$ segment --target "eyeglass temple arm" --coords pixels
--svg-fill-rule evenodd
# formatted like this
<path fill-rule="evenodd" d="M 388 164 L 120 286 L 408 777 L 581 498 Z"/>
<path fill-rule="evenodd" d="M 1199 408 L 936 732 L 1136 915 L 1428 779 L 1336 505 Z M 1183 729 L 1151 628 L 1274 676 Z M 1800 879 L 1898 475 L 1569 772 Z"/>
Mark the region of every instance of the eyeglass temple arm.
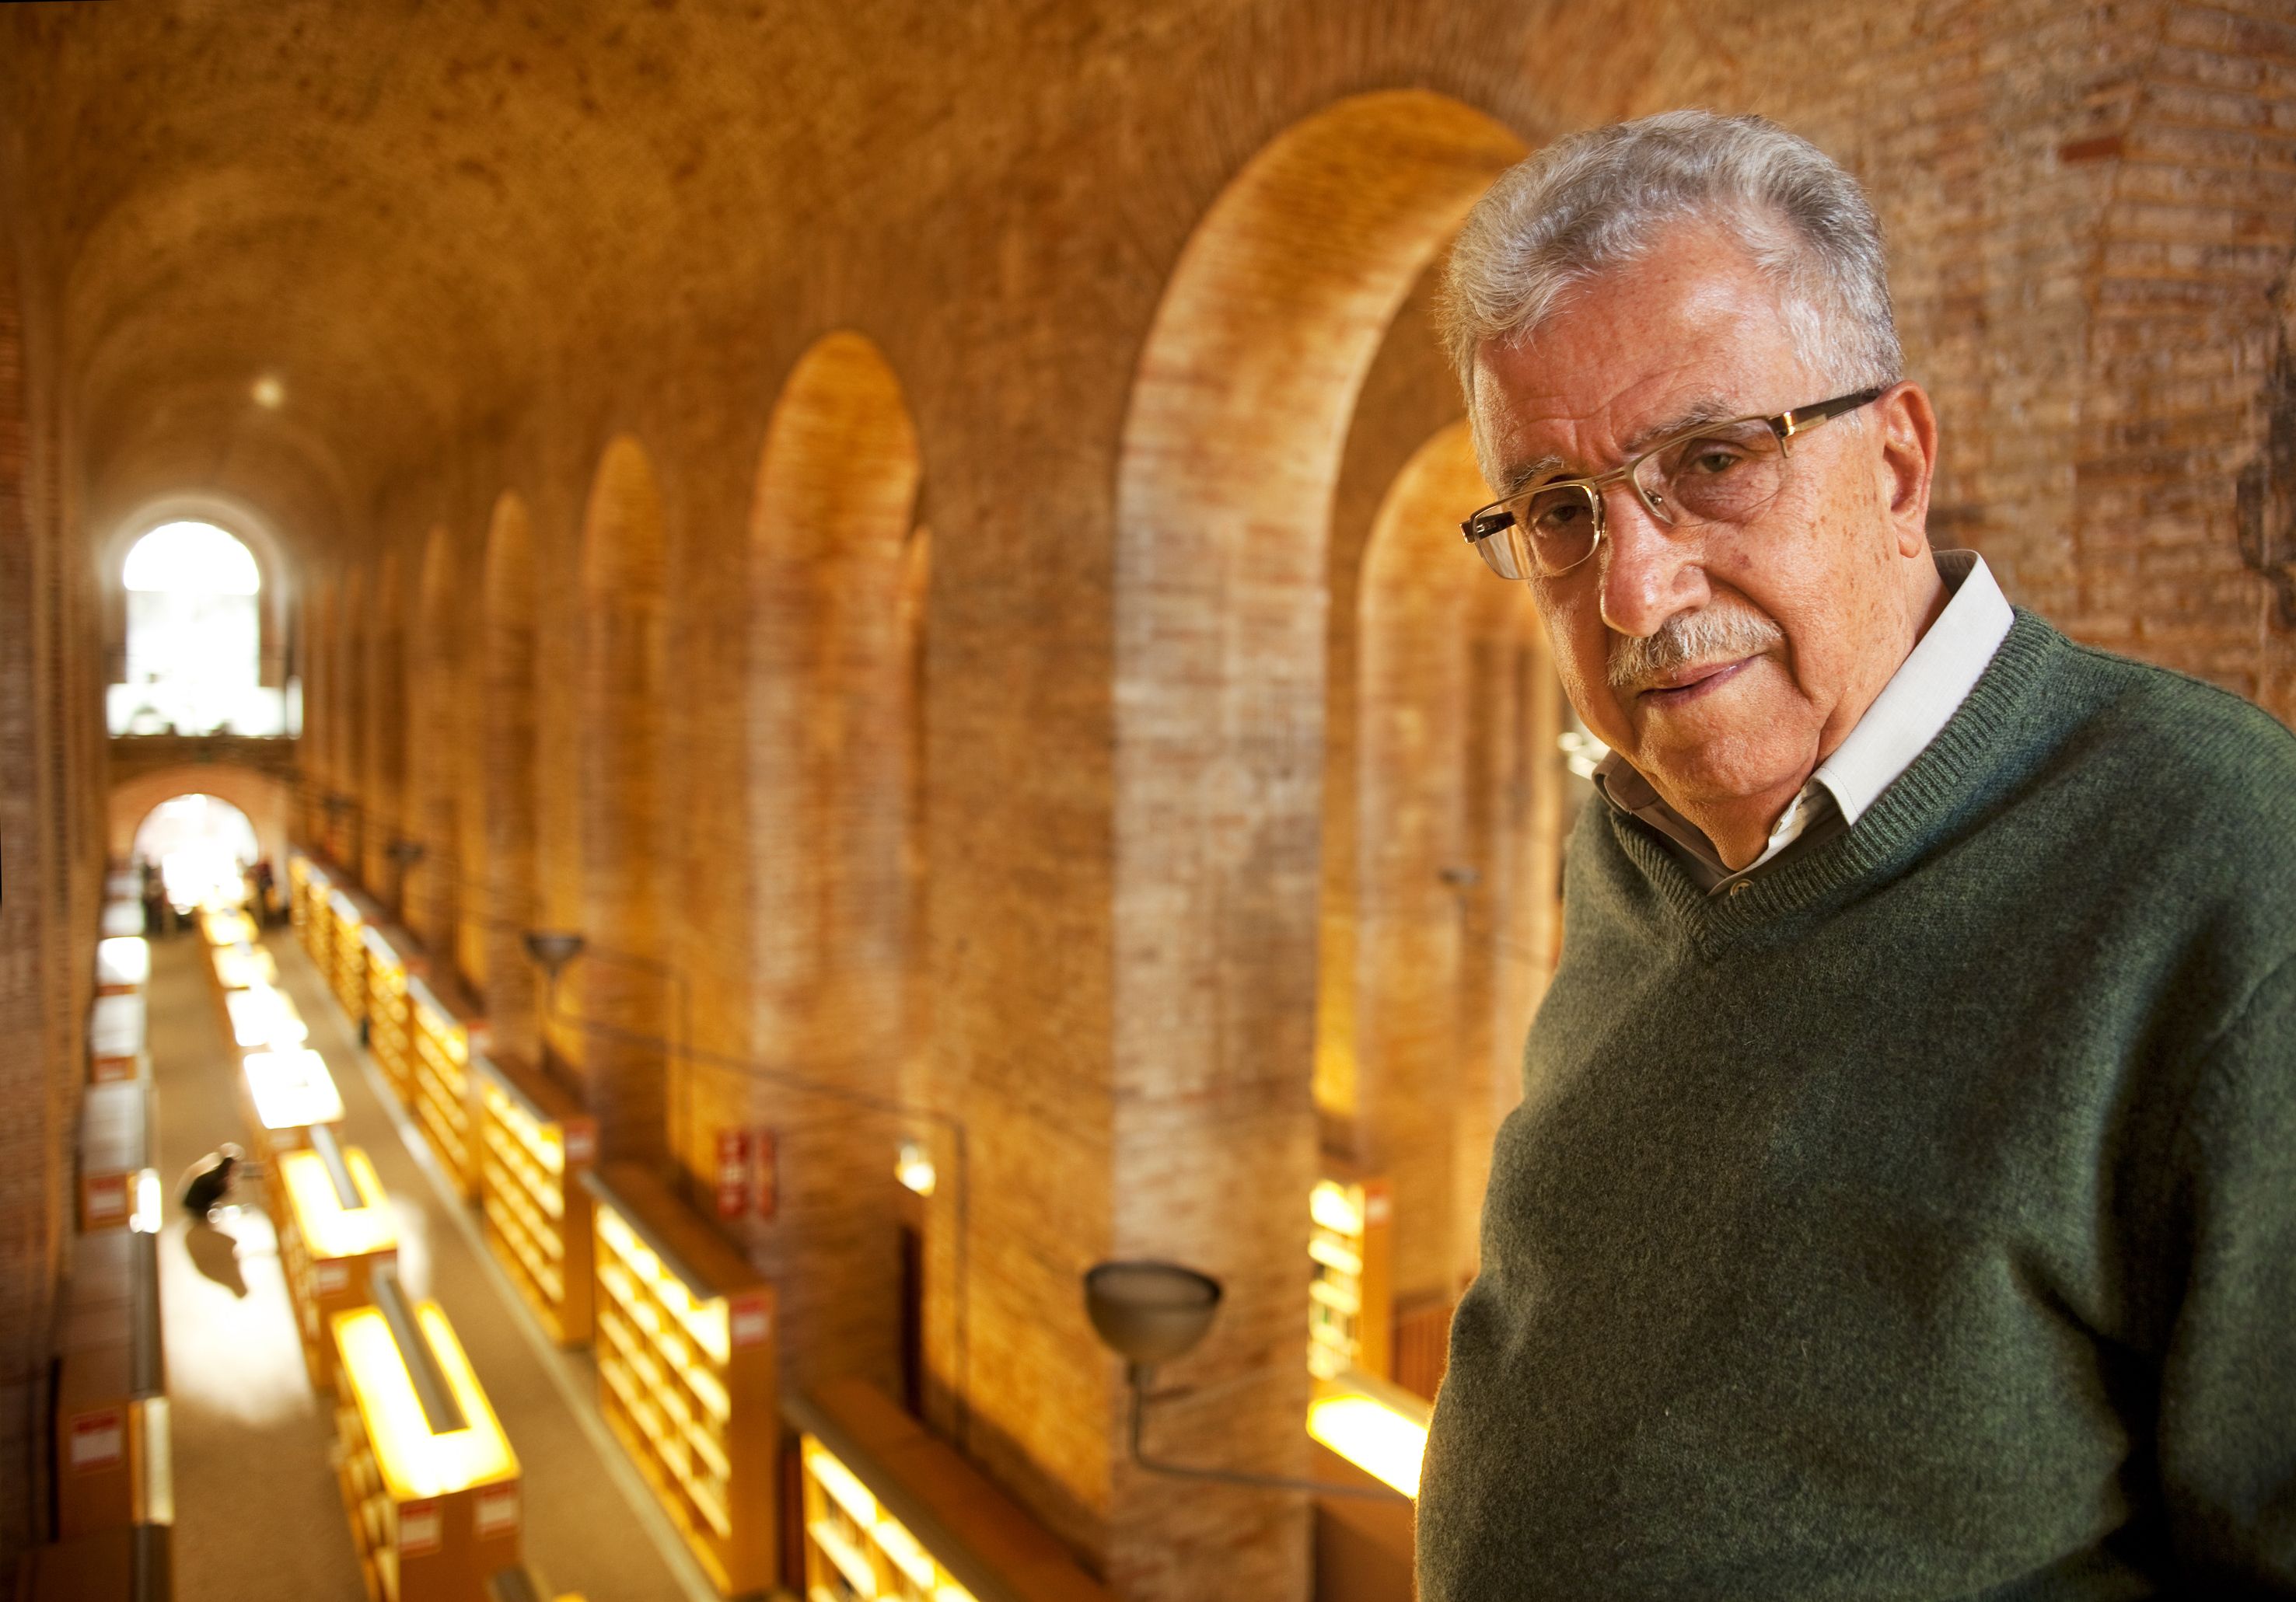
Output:
<path fill-rule="evenodd" d="M 1777 420 L 1781 440 L 1788 440 L 1832 418 L 1869 404 L 1887 392 L 1891 386 L 1885 385 L 1868 388 L 1785 413 Z"/>

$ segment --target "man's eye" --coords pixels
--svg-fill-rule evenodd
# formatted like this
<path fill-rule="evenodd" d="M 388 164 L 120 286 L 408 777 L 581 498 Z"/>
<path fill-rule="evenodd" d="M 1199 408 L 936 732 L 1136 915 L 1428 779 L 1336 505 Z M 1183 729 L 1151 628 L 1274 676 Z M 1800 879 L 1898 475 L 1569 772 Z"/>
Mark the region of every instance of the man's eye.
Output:
<path fill-rule="evenodd" d="M 1679 470 L 1706 476 L 1718 476 L 1731 470 L 1744 462 L 1745 455 L 1730 445 L 1709 442 L 1694 446 L 1686 455 Z"/>

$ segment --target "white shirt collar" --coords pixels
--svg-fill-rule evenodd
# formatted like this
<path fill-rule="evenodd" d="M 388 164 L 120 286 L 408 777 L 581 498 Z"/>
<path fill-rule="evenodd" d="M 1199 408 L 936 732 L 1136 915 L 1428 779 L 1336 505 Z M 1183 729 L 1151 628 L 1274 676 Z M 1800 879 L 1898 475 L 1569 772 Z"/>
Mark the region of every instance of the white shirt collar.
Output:
<path fill-rule="evenodd" d="M 1597 787 L 1610 805 L 1648 823 L 1698 860 L 1701 881 L 1716 889 L 1764 865 L 1811 827 L 1821 789 L 1841 814 L 1841 827 L 1851 827 L 1939 733 L 1972 690 L 2013 624 L 2013 611 L 1978 552 L 1953 549 L 1932 553 L 1939 576 L 1951 592 L 1948 602 L 1841 745 L 1823 764 L 1777 821 L 1758 860 L 1734 874 L 1724 865 L 1703 834 L 1677 813 L 1616 751 L 1606 756 L 1596 768 Z"/>
<path fill-rule="evenodd" d="M 1954 591 L 1948 604 L 1843 742 L 1816 771 L 1811 780 L 1831 792 L 1847 823 L 1853 825 L 1936 737 L 1972 691 L 2013 625 L 2013 611 L 1980 555 L 1972 550 L 1936 552 L 1934 558 L 1941 577 Z"/>

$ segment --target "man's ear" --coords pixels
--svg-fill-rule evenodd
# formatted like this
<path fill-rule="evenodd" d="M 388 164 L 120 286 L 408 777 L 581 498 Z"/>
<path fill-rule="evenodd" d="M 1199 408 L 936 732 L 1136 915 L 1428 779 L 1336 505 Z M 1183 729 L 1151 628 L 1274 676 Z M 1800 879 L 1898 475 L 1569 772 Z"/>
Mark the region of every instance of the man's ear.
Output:
<path fill-rule="evenodd" d="M 1937 422 L 1929 397 L 1919 384 L 1908 381 L 1896 386 L 1872 405 L 1882 436 L 1881 469 L 1888 513 L 1895 527 L 1899 553 L 1911 559 L 1929 550 L 1926 521 L 1938 447 Z"/>

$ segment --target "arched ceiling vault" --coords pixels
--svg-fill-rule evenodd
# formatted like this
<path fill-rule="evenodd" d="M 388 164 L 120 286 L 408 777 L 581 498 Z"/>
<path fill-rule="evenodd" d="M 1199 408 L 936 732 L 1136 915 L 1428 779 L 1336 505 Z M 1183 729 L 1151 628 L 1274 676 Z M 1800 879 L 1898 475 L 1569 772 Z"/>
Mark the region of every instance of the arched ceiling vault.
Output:
<path fill-rule="evenodd" d="M 62 282 L 62 363 L 94 501 L 127 507 L 196 478 L 262 503 L 295 539 L 323 541 L 392 473 L 429 458 L 468 421 L 496 413 L 591 329 L 624 327 L 650 307 L 752 305 L 790 240 L 770 219 L 803 216 L 830 195 L 865 187 L 890 146 L 946 122 L 964 77 L 949 62 L 963 41 L 988 49 L 983 29 L 935 8 L 861 0 L 824 5 L 274 4 L 253 9 L 213 0 L 140 0 L 130 5 L 0 7 L 0 116 L 20 137 L 19 173 Z M 251 387 L 267 374 L 284 386 L 284 405 L 258 407 Z"/>

